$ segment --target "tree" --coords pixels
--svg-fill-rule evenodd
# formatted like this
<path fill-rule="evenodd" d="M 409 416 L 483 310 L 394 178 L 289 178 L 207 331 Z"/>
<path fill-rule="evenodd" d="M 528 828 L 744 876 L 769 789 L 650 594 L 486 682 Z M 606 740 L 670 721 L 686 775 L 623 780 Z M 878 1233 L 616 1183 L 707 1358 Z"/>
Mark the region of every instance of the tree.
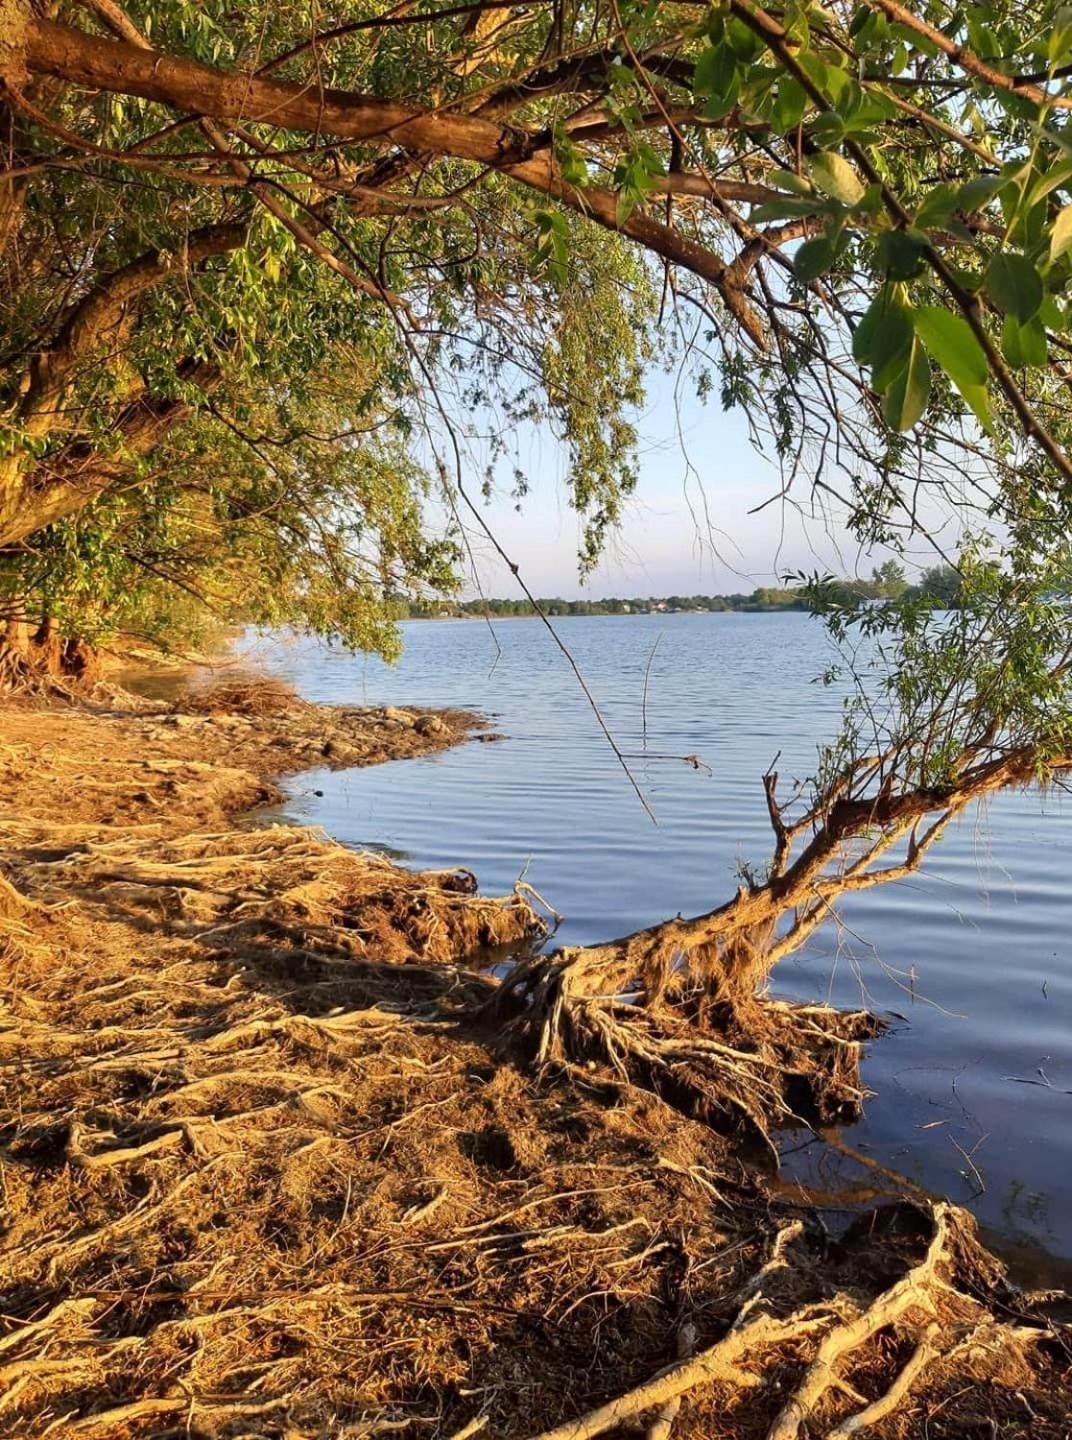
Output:
<path fill-rule="evenodd" d="M 880 567 L 873 568 L 872 577 L 876 594 L 885 599 L 896 600 L 901 598 L 908 588 L 904 567 L 895 560 L 886 560 Z"/>
<path fill-rule="evenodd" d="M 700 393 L 744 409 L 755 439 L 782 462 L 784 494 L 803 483 L 848 521 L 865 549 L 924 543 L 954 517 L 964 543 L 906 591 L 898 560 L 848 587 L 806 581 L 805 597 L 843 646 L 854 694 L 812 777 L 789 791 L 772 767 L 762 779 L 773 853 L 724 904 L 600 945 L 531 957 L 500 986 L 495 1003 L 538 1054 L 567 1067 L 599 1061 L 690 1110 L 768 1127 L 808 1108 L 832 1119 L 859 1106 L 858 1043 L 873 1021 L 770 999 L 769 974 L 826 920 L 842 895 L 912 873 L 963 807 L 1002 786 L 1045 780 L 1072 759 L 1069 340 L 1072 285 L 1072 24 L 1063 5 L 784 1 L 541 3 L 343 0 L 324 18 L 260 0 L 235 8 L 199 0 L 66 0 L 42 14 L 25 0 L 0 0 L 0 537 L 12 659 L 57 651 L 57 625 L 126 619 L 164 587 L 386 649 L 401 594 L 450 591 L 461 514 L 480 514 L 466 471 L 466 441 L 479 434 L 522 502 L 527 485 L 512 438 L 526 424 L 551 430 L 565 449 L 567 494 L 582 518 L 581 568 L 590 568 L 636 482 L 634 417 L 651 360 L 682 365 Z M 797 1435 L 851 1347 L 913 1311 L 945 1318 L 928 1292 L 950 1286 L 963 1241 L 941 1209 L 926 1257 L 865 1313 L 838 1296 L 837 1318 L 770 1434 Z M 745 1378 L 751 1337 L 824 1323 L 808 1312 L 783 1323 L 761 1314 L 682 1368 Z M 590 1434 L 646 1411 L 664 1431 L 678 1391 L 656 1382 L 578 1422 Z M 839 1429 L 885 1414 L 935 1353 L 930 1325 L 891 1390 Z M 434 485 L 452 523 L 435 532 L 422 499 Z"/>
<path fill-rule="evenodd" d="M 958 604 L 960 592 L 960 574 L 955 567 L 948 565 L 933 566 L 924 571 L 916 588 L 920 596 L 941 608 L 952 608 Z"/>
<path fill-rule="evenodd" d="M 314 330 L 298 278 L 316 268 L 329 274 L 336 305 L 395 335 L 398 362 L 415 366 L 425 405 L 429 377 L 458 362 L 442 332 L 495 344 L 517 375 L 530 362 L 573 457 L 572 496 L 589 520 L 588 561 L 633 479 L 621 399 L 638 398 L 634 378 L 577 363 L 602 324 L 602 355 L 619 365 L 631 324 L 611 295 L 643 289 L 644 263 L 630 270 L 621 248 L 590 243 L 594 226 L 619 235 L 676 272 L 676 303 L 700 325 L 691 345 L 701 369 L 712 350 L 726 400 L 746 406 L 795 468 L 837 427 L 838 447 L 824 452 L 861 529 L 873 538 L 917 527 L 915 458 L 928 457 L 924 485 L 950 498 L 969 465 L 969 483 L 1016 524 L 1036 477 L 1059 512 L 1072 470 L 1062 439 L 1068 415 L 1056 352 L 1065 321 L 1067 160 L 1057 120 L 1069 104 L 1059 72 L 1068 30 L 1046 6 L 1029 26 L 1010 5 L 990 6 L 986 27 L 958 12 L 926 20 L 892 0 L 821 11 L 796 4 L 778 18 L 747 0 L 712 9 L 667 5 L 556 17 L 537 4 L 501 25 L 492 44 L 468 36 L 455 7 L 387 18 L 357 6 L 324 35 L 296 31 L 290 16 L 261 6 L 217 21 L 184 2 L 122 10 L 109 0 L 89 0 L 52 22 L 9 0 L 5 79 L 13 163 L 5 187 L 5 233 L 26 258 L 58 191 L 116 214 L 116 195 L 154 196 L 125 246 L 113 239 L 77 266 L 74 307 L 23 316 L 15 352 L 43 358 L 10 374 L 13 409 L 0 532 L 11 543 L 115 481 L 112 467 L 88 439 L 42 468 L 39 450 L 54 445 L 64 395 L 113 329 L 185 273 L 242 274 L 246 288 L 211 307 L 199 296 L 190 355 L 176 354 L 129 392 L 113 392 L 108 432 L 136 459 L 219 383 L 234 344 L 276 345 L 270 296 L 255 318 L 245 313 L 260 280 L 279 272 L 307 340 Z M 631 345 L 653 317 L 644 296 Z"/>
<path fill-rule="evenodd" d="M 956 613 L 935 614 L 935 580 L 897 596 L 902 573 L 809 593 L 836 636 L 858 628 L 885 668 L 866 677 L 796 816 L 766 777 L 775 856 L 725 907 L 592 951 L 546 957 L 521 970 L 503 995 L 524 998 L 523 1023 L 564 1059 L 589 1045 L 678 1085 L 685 1066 L 702 1104 L 730 1103 L 762 1124 L 814 1040 L 815 1018 L 761 1001 L 769 968 L 826 916 L 839 894 L 914 869 L 952 815 L 978 793 L 1048 773 L 1068 759 L 1066 610 L 1072 489 L 1067 351 L 1072 260 L 1072 163 L 1066 133 L 1072 29 L 1061 6 L 911 7 L 894 0 L 768 8 L 752 0 L 587 7 L 422 6 L 389 12 L 352 0 L 321 30 L 258 0 L 238 13 L 172 0 L 162 6 L 82 0 L 44 19 L 23 0 L 0 0 L 6 153 L 0 197 L 6 287 L 0 516 L 13 596 L 60 591 L 93 550 L 152 565 L 149 542 L 168 546 L 167 575 L 189 582 L 200 555 L 212 575 L 234 573 L 248 542 L 286 562 L 281 608 L 352 638 L 378 634 L 377 605 L 403 581 L 449 586 L 445 551 L 418 543 L 423 479 L 438 485 L 450 515 L 479 514 L 464 473 L 467 432 L 490 433 L 491 470 L 509 462 L 517 426 L 546 424 L 566 448 L 568 496 L 583 518 L 582 567 L 590 567 L 636 480 L 634 415 L 652 358 L 686 366 L 699 392 L 744 409 L 757 441 L 782 459 L 785 491 L 807 476 L 818 499 L 837 505 L 864 545 L 901 549 L 953 515 L 973 534 L 957 564 Z M 224 433 L 247 452 L 204 551 L 172 497 L 196 489 Z M 349 493 L 341 473 L 380 423 L 412 451 L 383 450 L 390 483 Z M 245 493 L 269 491 L 277 471 L 287 529 L 247 541 Z M 371 579 L 369 553 L 334 541 L 352 523 L 386 541 L 387 581 Z M 316 389 L 344 358 L 347 380 L 304 433 Z M 824 1052 L 843 1096 L 853 1091 L 847 1052 L 831 1029 Z M 366 626 L 339 621 L 354 593 L 373 610 Z M 125 532 L 112 507 L 131 504 L 140 520 Z M 861 607 L 869 586 L 888 603 Z"/>

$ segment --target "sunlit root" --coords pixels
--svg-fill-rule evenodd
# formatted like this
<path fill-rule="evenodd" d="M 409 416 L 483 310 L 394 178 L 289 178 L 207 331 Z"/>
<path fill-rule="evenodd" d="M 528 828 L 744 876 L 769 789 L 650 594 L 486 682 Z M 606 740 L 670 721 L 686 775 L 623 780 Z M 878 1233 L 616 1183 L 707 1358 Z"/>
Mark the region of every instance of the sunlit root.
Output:
<path fill-rule="evenodd" d="M 811 1359 L 767 1431 L 767 1440 L 797 1440 L 828 1404 L 843 1410 L 846 1397 L 861 1401 L 851 1381 L 851 1365 L 881 1331 L 915 1346 L 879 1398 L 845 1415 L 826 1432 L 828 1440 L 848 1440 L 894 1411 L 938 1361 L 953 1367 L 975 1346 L 980 1327 L 999 1334 L 1008 1353 L 1036 1343 L 1046 1330 L 996 1322 L 977 1299 L 958 1288 L 958 1267 L 978 1251 L 970 1218 L 955 1207 L 939 1203 L 930 1210 L 931 1236 L 923 1258 L 888 1288 L 869 1300 L 841 1291 L 825 1302 L 802 1304 L 785 1316 L 754 1312 L 757 1305 L 769 1306 L 762 1284 L 771 1274 L 787 1271 L 784 1248 L 800 1234 L 795 1225 L 786 1226 L 776 1240 L 772 1257 L 743 1292 L 748 1297 L 727 1331 L 716 1343 L 656 1374 L 653 1378 L 582 1416 L 540 1433 L 534 1440 L 588 1440 L 649 1415 L 648 1433 L 663 1433 L 658 1427 L 668 1414 L 673 1417 L 682 1397 L 702 1386 L 716 1386 L 732 1393 L 749 1387 L 759 1393 L 773 1372 L 814 1344 Z"/>
<path fill-rule="evenodd" d="M 37 907 L 1 874 L 0 874 L 0 934 L 11 925 L 17 925 L 20 920 Z"/>
<path fill-rule="evenodd" d="M 672 1366 L 648 1382 L 579 1418 L 541 1433 L 535 1440 L 591 1440 L 704 1384 L 718 1383 L 736 1388 L 754 1388 L 762 1382 L 750 1367 L 760 1360 L 764 1351 L 778 1345 L 803 1339 L 823 1329 L 827 1322 L 825 1316 L 809 1314 L 784 1320 L 761 1317 L 691 1358 Z"/>
<path fill-rule="evenodd" d="M 23 618 L 10 616 L 0 631 L 0 694 L 36 695 L 73 700 L 90 692 L 100 677 L 101 669 L 100 655 L 93 646 L 81 639 L 61 636 L 50 618 L 33 627 Z"/>
<path fill-rule="evenodd" d="M 907 1362 L 885 1394 L 858 1412 L 849 1416 L 828 1433 L 827 1440 L 848 1440 L 852 1436 L 871 1428 L 888 1415 L 894 1414 L 923 1372 L 940 1353 L 936 1340 L 941 1327 L 935 1322 L 928 1326 L 922 1339 Z"/>
<path fill-rule="evenodd" d="M 861 1041 L 876 1034 L 882 1025 L 874 1016 L 771 1001 L 765 992 L 777 963 L 799 950 L 830 917 L 841 896 L 904 878 L 915 871 L 950 821 L 971 799 L 1030 778 L 1029 757 L 1017 753 L 994 763 L 966 753 L 964 766 L 944 789 L 902 788 L 880 780 L 883 758 L 864 757 L 853 763 L 812 807 L 790 823 L 776 797 L 777 773 L 764 775 L 764 789 L 775 845 L 764 879 L 750 872 L 732 899 L 706 914 L 668 919 L 603 945 L 562 949 L 518 964 L 499 990 L 497 1009 L 540 1061 L 608 1065 L 619 1078 L 653 1088 L 690 1115 L 744 1119 L 762 1133 L 795 1117 L 826 1123 L 854 1119 L 864 1098 L 858 1071 Z"/>
<path fill-rule="evenodd" d="M 148 916 L 202 942 L 225 938 L 229 949 L 240 948 L 243 937 L 251 944 L 269 930 L 276 940 L 283 929 L 318 953 L 346 953 L 374 960 L 449 964 L 480 949 L 520 943 L 546 929 L 527 897 L 519 892 L 501 899 L 477 895 L 475 881 L 468 871 L 410 872 L 371 852 L 358 853 L 311 829 L 274 825 L 261 830 L 192 835 L 152 845 L 139 835 L 82 844 L 65 857 L 30 864 L 25 871 L 40 894 L 76 892 L 129 917 Z"/>
<path fill-rule="evenodd" d="M 688 979 L 666 986 L 652 1003 L 639 985 L 614 992 L 613 983 L 623 972 L 617 970 L 606 993 L 595 992 L 604 950 L 567 950 L 524 962 L 504 984 L 496 1003 L 513 1008 L 512 1024 L 541 1062 L 607 1064 L 619 1079 L 652 1088 L 689 1115 L 723 1121 L 744 1121 L 765 1136 L 772 1126 L 802 1117 L 824 1123 L 858 1116 L 865 1094 L 858 1075 L 861 1042 L 877 1033 L 880 1024 L 868 1012 L 840 1012 L 825 1006 L 795 1005 Z"/>
<path fill-rule="evenodd" d="M 798 1386 L 769 1431 L 768 1440 L 794 1440 L 829 1391 L 840 1384 L 838 1368 L 846 1356 L 858 1349 L 880 1330 L 900 1323 L 910 1316 L 922 1317 L 927 1341 L 934 1335 L 933 1324 L 939 1292 L 951 1288 L 948 1275 L 952 1262 L 950 1243 L 951 1207 L 939 1204 L 934 1211 L 934 1234 L 923 1260 L 865 1310 L 849 1312 L 822 1340 L 815 1357 Z"/>

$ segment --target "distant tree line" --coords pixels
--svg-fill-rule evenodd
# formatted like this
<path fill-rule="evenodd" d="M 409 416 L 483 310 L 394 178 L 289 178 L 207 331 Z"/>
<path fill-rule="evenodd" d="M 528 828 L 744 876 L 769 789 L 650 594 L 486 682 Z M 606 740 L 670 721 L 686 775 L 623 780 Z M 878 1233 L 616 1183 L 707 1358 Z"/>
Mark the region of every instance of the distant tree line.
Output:
<path fill-rule="evenodd" d="M 656 613 L 809 611 L 815 608 L 815 588 L 821 584 L 825 597 L 845 601 L 871 602 L 915 598 L 930 601 L 935 608 L 957 608 L 961 576 L 954 566 L 942 565 L 923 571 L 918 581 L 910 585 L 902 566 L 891 559 L 873 570 L 870 578 L 814 579 L 776 587 L 759 587 L 749 593 L 707 595 L 589 599 L 542 598 L 537 602 L 544 613 L 552 617 Z M 485 616 L 509 617 L 535 615 L 534 605 L 526 599 L 481 598 L 466 600 L 397 598 L 399 616 L 414 618 Z"/>

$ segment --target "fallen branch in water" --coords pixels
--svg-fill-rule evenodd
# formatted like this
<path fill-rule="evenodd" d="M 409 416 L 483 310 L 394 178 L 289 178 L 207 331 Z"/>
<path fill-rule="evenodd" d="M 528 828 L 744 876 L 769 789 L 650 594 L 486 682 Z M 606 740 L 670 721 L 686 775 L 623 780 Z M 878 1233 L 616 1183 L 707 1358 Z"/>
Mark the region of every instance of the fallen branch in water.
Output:
<path fill-rule="evenodd" d="M 995 754 L 984 744 L 966 749 L 941 787 L 895 782 L 897 756 L 856 758 L 800 816 L 788 819 L 777 797 L 777 772 L 765 773 L 762 783 L 775 846 L 763 880 L 749 872 L 734 897 L 707 914 L 669 919 L 604 944 L 561 949 L 531 956 L 515 966 L 496 993 L 495 1011 L 540 1063 L 606 1065 L 618 1079 L 650 1088 L 690 1115 L 746 1124 L 765 1137 L 772 1126 L 796 1119 L 823 1124 L 858 1117 L 865 1094 L 858 1075 L 860 1043 L 882 1029 L 877 1017 L 771 1000 L 765 991 L 777 963 L 799 950 L 830 917 L 840 897 L 914 874 L 952 820 L 970 803 L 996 790 L 1029 783 L 1037 777 L 1038 757 L 1029 747 Z"/>

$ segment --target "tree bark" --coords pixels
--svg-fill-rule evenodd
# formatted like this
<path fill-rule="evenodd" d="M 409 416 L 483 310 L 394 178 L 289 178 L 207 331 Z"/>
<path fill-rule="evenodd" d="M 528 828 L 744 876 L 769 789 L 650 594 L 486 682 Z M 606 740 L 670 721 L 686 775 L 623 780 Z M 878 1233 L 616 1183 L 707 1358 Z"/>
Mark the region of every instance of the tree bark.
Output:
<path fill-rule="evenodd" d="M 11 546 L 85 507 L 117 483 L 133 483 L 133 462 L 157 448 L 167 435 L 194 412 L 191 402 L 173 397 L 141 398 L 128 404 L 115 420 L 111 433 L 123 441 L 114 454 L 106 454 L 87 444 L 72 444 L 20 476 L 16 487 L 0 496 L 0 546 Z M 187 360 L 177 367 L 177 377 L 208 394 L 221 382 L 223 371 L 211 362 Z"/>
<path fill-rule="evenodd" d="M 20 395 L 13 420 L 28 442 L 42 442 L 64 428 L 63 399 L 81 369 L 92 362 L 101 345 L 118 334 L 139 298 L 156 286 L 211 257 L 227 253 L 245 244 L 246 224 L 208 225 L 185 236 L 175 257 L 160 251 L 144 254 L 101 279 L 89 293 L 62 316 L 53 339 L 9 390 Z M 32 460 L 28 446 L 0 459 L 0 546 L 10 546 L 95 498 L 125 467 L 89 448 L 69 450 L 43 462 Z M 116 417 L 115 429 L 126 439 L 130 454 L 144 454 L 158 438 L 189 413 L 189 405 L 164 398 L 125 406 Z M 178 373 L 203 388 L 219 379 L 217 369 L 199 362 Z"/>
<path fill-rule="evenodd" d="M 481 118 L 403 105 L 365 94 L 301 83 L 287 83 L 240 72 L 230 72 L 126 42 L 102 40 L 69 26 L 34 18 L 27 26 L 26 62 L 30 70 L 103 91 L 141 96 L 179 110 L 233 124 L 268 121 L 287 129 L 480 162 L 560 202 L 603 227 L 619 233 L 714 285 L 733 315 L 758 348 L 766 349 L 766 332 L 740 286 L 727 281 L 727 264 L 718 254 L 638 210 L 620 218 L 617 193 L 595 186 L 575 187 L 562 179 L 548 137 Z"/>

